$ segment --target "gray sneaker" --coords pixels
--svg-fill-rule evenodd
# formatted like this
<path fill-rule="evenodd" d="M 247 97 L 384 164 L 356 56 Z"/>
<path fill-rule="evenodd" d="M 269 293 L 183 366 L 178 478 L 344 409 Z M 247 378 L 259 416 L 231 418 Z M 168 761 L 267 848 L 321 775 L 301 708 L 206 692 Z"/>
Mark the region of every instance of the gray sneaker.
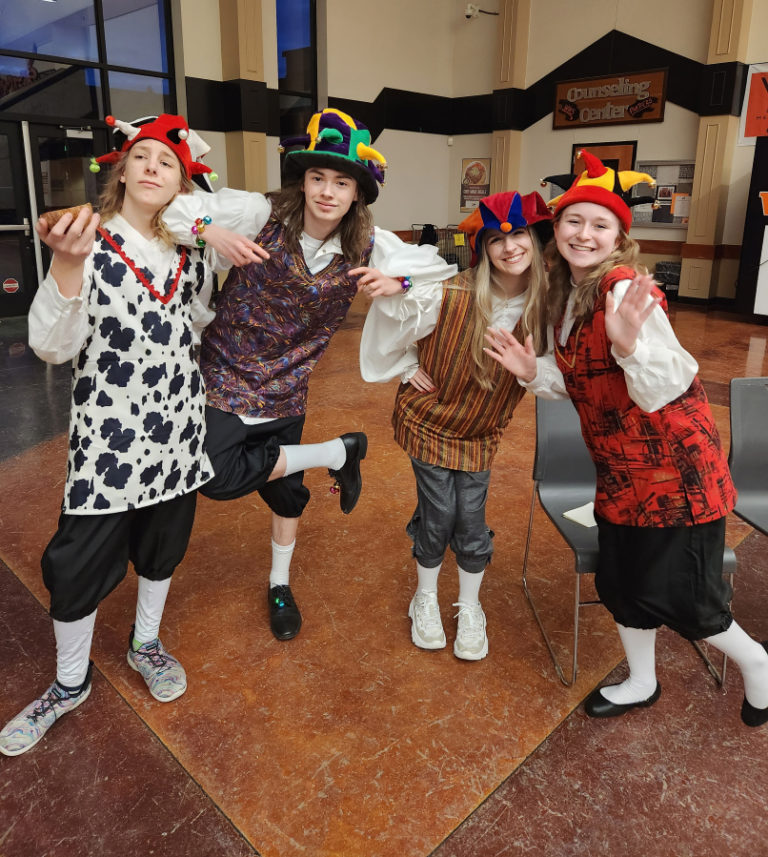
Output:
<path fill-rule="evenodd" d="M 131 633 L 127 655 L 128 664 L 142 675 L 152 696 L 160 702 L 170 702 L 181 696 L 187 690 L 187 684 L 185 670 L 176 658 L 166 652 L 159 638 L 143 644 L 138 650 L 134 652 L 132 642 L 133 634 Z"/>
<path fill-rule="evenodd" d="M 418 592 L 414 595 L 410 604 L 408 614 L 412 622 L 412 641 L 418 647 L 432 650 L 446 647 L 446 639 L 441 620 L 439 606 L 436 592 L 429 592 Z"/>
<path fill-rule="evenodd" d="M 0 731 L 0 753 L 9 756 L 17 756 L 29 750 L 37 744 L 60 717 L 76 708 L 87 699 L 91 691 L 92 662 L 90 662 L 85 680 L 79 691 L 75 693 L 65 688 L 56 681 L 52 684 L 44 694 L 25 708 Z"/>

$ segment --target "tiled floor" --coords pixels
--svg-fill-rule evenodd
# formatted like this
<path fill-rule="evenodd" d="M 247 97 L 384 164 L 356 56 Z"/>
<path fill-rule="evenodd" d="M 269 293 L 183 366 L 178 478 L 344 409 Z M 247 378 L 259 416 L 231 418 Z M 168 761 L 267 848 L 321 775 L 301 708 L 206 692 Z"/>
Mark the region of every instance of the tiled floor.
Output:
<path fill-rule="evenodd" d="M 533 408 L 528 398 L 519 407 L 494 469 L 488 521 L 496 533 L 496 552 L 481 593 L 489 622 L 490 655 L 474 665 L 453 658 L 455 563 L 448 561 L 441 578 L 441 606 L 450 644 L 444 651 L 424 652 L 411 646 L 407 611 L 414 575 L 404 528 L 415 499 L 407 456 L 392 442 L 389 418 L 395 387 L 361 382 L 355 357 L 365 306 L 358 302 L 313 377 L 305 438 L 317 441 L 351 429 L 364 429 L 370 437 L 363 498 L 351 516 L 342 516 L 319 470 L 307 476 L 314 496 L 300 528 L 291 581 L 305 619 L 300 636 L 287 643 L 276 642 L 267 628 L 265 594 L 269 557 L 269 517 L 256 498 L 217 504 L 202 498 L 190 549 L 174 580 L 163 626 L 163 640 L 188 668 L 190 691 L 169 706 L 154 702 L 124 659 L 135 594 L 132 574 L 100 608 L 94 645 L 95 689 L 87 703 L 56 726 L 36 749 L 16 759 L 0 758 L 0 856 L 49 855 L 263 855 L 267 857 L 491 857 L 516 854 L 705 857 L 710 854 L 759 855 L 768 834 L 762 785 L 768 776 L 768 730 L 747 730 L 738 719 L 742 690 L 735 668 L 720 692 L 690 645 L 664 631 L 658 645 L 663 696 L 656 706 L 615 721 L 590 721 L 579 708 L 582 698 L 620 663 L 621 651 L 612 624 L 600 606 L 584 616 L 579 679 L 572 690 L 560 685 L 521 592 L 519 578 L 531 487 Z M 54 672 L 54 650 L 38 559 L 55 526 L 64 473 L 68 370 L 43 366 L 25 348 L 22 322 L 0 322 L 0 680 L 0 718 L 3 722 L 47 685 Z M 728 382 L 732 376 L 768 374 L 767 328 L 741 322 L 726 314 L 672 305 L 677 334 L 696 356 L 725 441 L 728 435 Z M 570 632 L 572 562 L 547 521 L 537 519 L 532 575 L 559 649 L 565 654 Z M 740 560 L 734 607 L 741 623 L 760 640 L 768 637 L 767 539 L 733 518 L 727 535 Z"/>

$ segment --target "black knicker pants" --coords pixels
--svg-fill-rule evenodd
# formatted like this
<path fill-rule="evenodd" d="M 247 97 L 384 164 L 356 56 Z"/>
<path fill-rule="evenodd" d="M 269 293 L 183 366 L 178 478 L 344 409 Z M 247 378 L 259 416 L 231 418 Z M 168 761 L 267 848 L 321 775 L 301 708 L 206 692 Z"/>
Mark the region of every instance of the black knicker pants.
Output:
<path fill-rule="evenodd" d="M 193 525 L 197 497 L 194 491 L 173 499 L 142 508 L 106 514 L 84 515 L 61 514 L 57 531 L 46 548 L 41 561 L 44 582 L 51 595 L 50 615 L 56 620 L 67 622 L 76 621 L 92 613 L 106 596 L 110 594 L 125 577 L 129 561 L 133 563 L 137 574 L 151 580 L 164 580 L 170 577 L 185 555 Z"/>
<path fill-rule="evenodd" d="M 729 604 L 733 589 L 722 575 L 723 555 L 725 544 L 725 517 L 713 522 L 684 527 L 657 528 L 615 525 L 597 516 L 600 557 L 595 583 L 600 598 L 618 623 L 627 627 L 649 629 L 666 625 L 688 640 L 699 640 L 727 630 L 733 620 Z"/>
<path fill-rule="evenodd" d="M 214 477 L 199 489 L 204 496 L 216 500 L 229 500 L 245 496 L 257 491 L 274 514 L 290 519 L 300 517 L 310 497 L 310 492 L 303 484 L 303 471 L 269 482 L 267 481 L 279 457 L 280 446 L 300 444 L 305 420 L 304 415 L 277 419 L 262 423 L 246 424 L 235 414 L 206 406 L 206 449 L 215 473 Z"/>

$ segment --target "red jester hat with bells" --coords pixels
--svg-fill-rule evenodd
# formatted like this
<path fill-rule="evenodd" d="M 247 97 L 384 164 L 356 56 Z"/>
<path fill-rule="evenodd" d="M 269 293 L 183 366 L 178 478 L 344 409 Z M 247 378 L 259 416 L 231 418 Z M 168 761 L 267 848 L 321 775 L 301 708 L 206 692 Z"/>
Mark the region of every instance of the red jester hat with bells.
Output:
<path fill-rule="evenodd" d="M 596 156 L 585 150 L 581 150 L 576 154 L 584 160 L 586 168 L 579 176 L 572 174 L 547 176 L 540 181 L 543 187 L 548 181 L 563 188 L 567 188 L 566 192 L 554 198 L 547 203 L 556 216 L 568 206 L 580 202 L 588 202 L 604 206 L 616 215 L 625 233 L 629 232 L 632 220 L 630 206 L 645 203 L 653 203 L 655 198 L 647 196 L 631 196 L 632 189 L 642 182 L 654 187 L 656 183 L 654 178 L 648 174 L 630 170 L 617 172 L 605 166 Z"/>
<path fill-rule="evenodd" d="M 185 119 L 180 115 L 162 114 L 154 120 L 138 126 L 134 126 L 110 116 L 105 117 L 107 124 L 118 128 L 126 137 L 121 149 L 113 151 L 94 159 L 96 164 L 115 164 L 122 154 L 130 149 L 132 145 L 144 139 L 157 140 L 170 148 L 180 161 L 182 168 L 188 178 L 198 175 L 212 173 L 212 169 L 194 158 L 187 141 L 191 133 Z"/>
<path fill-rule="evenodd" d="M 543 247 L 552 235 L 551 219 L 552 215 L 543 199 L 536 191 L 522 196 L 516 191 L 508 191 L 491 195 L 481 200 L 477 208 L 459 224 L 458 230 L 467 234 L 472 254 L 471 266 L 477 265 L 481 237 L 487 229 L 496 229 L 506 234 L 521 228 L 531 227 L 535 230 L 540 243 Z"/>

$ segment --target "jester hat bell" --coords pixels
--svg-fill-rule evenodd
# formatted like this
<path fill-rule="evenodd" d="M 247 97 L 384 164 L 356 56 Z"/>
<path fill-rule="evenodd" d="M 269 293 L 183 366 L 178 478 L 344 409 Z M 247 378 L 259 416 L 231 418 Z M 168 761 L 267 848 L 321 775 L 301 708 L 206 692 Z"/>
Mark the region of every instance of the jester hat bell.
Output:
<path fill-rule="evenodd" d="M 341 111 L 331 108 L 327 108 L 311 116 L 306 135 L 281 140 L 281 152 L 290 146 L 300 145 L 304 148 L 287 152 L 283 168 L 284 178 L 290 181 L 300 179 L 308 168 L 327 168 L 348 174 L 357 181 L 366 203 L 370 204 L 376 200 L 379 191 L 378 184 L 384 184 L 385 158 L 371 146 L 371 132 L 361 123 Z"/>
<path fill-rule="evenodd" d="M 615 214 L 625 232 L 629 232 L 632 220 L 630 207 L 642 203 L 654 203 L 654 198 L 650 196 L 632 196 L 632 188 L 641 183 L 648 183 L 652 188 L 656 185 L 655 179 L 648 174 L 630 170 L 618 172 L 605 166 L 597 157 L 584 149 L 577 153 L 584 161 L 586 168 L 579 176 L 573 175 L 550 176 L 542 179 L 542 186 L 550 182 L 567 189 L 565 193 L 550 200 L 548 204 L 557 217 L 567 206 L 581 202 L 591 202 L 605 207 Z"/>
<path fill-rule="evenodd" d="M 486 230 L 493 229 L 506 233 L 513 232 L 521 228 L 532 227 L 543 246 L 552 235 L 552 215 L 543 199 L 536 191 L 522 196 L 516 191 L 508 191 L 491 195 L 481 200 L 477 208 L 459 224 L 459 230 L 465 232 L 468 236 L 470 246 L 473 252 L 473 265 L 476 261 L 482 238 Z"/>
<path fill-rule="evenodd" d="M 154 139 L 168 146 L 177 157 L 183 170 L 188 178 L 198 175 L 212 173 L 211 168 L 196 159 L 206 153 L 209 149 L 195 133 L 190 130 L 185 119 L 180 115 L 163 114 L 142 124 L 131 124 L 107 115 L 105 122 L 117 131 L 121 132 L 124 138 L 121 148 L 94 159 L 97 164 L 115 164 L 120 158 L 121 154 L 129 150 L 135 143 L 145 139 Z M 202 154 L 197 151 L 197 142 L 202 145 Z M 193 155 L 190 144 L 196 147 L 196 153 Z"/>

